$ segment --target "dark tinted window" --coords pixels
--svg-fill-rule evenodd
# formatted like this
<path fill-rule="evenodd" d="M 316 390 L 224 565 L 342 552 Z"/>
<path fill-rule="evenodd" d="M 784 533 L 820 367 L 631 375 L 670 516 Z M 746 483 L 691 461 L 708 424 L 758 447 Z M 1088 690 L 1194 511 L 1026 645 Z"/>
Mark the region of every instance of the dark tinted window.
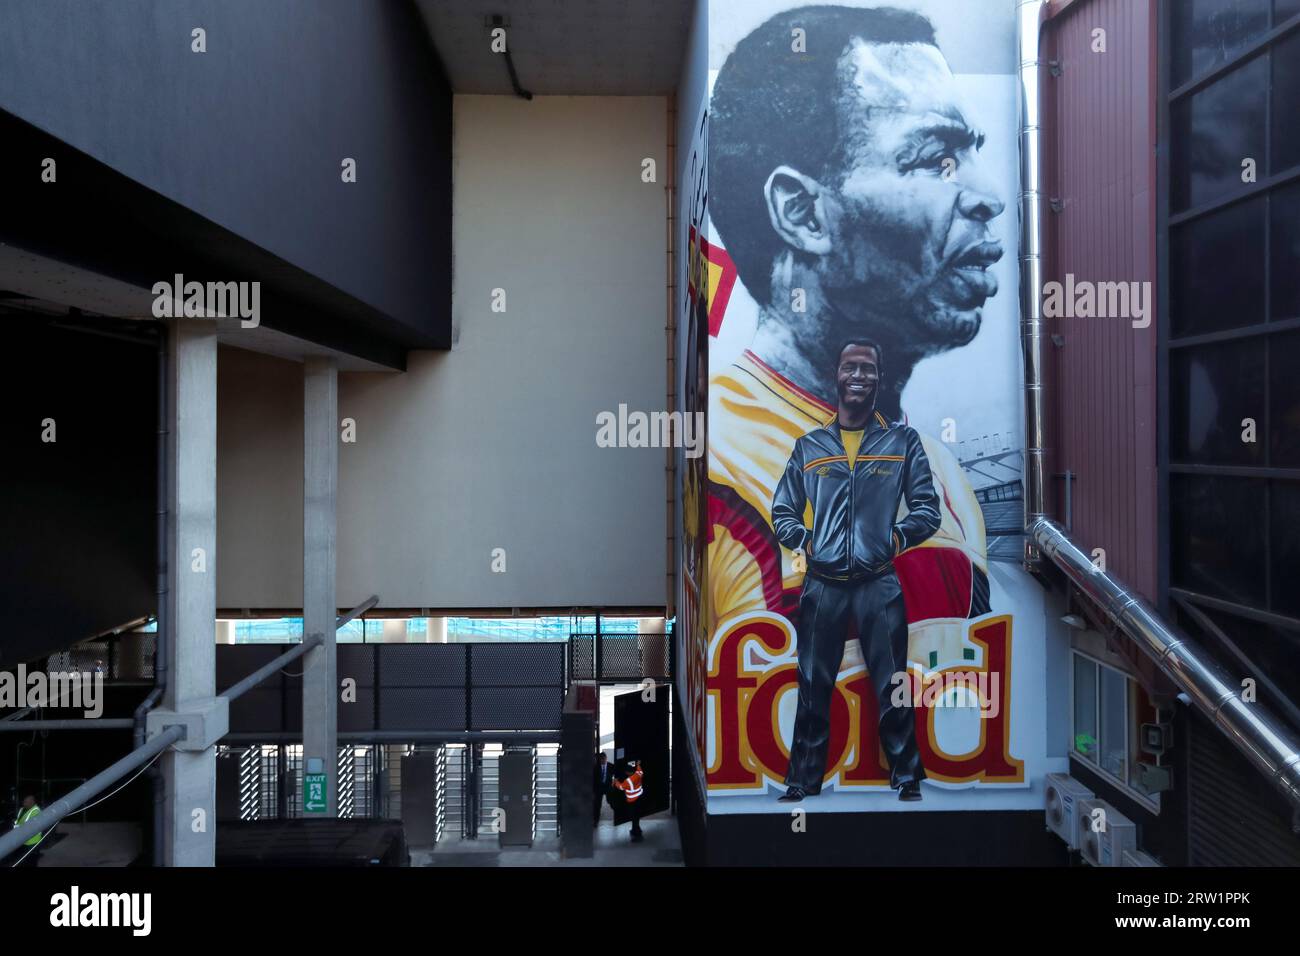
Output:
<path fill-rule="evenodd" d="M 1270 569 L 1272 589 L 1272 611 L 1300 619 L 1300 483 L 1276 481 L 1272 483 L 1270 490 Z M 1300 632 L 1295 637 L 1296 648 L 1300 652 Z M 1300 669 L 1300 655 L 1295 664 Z M 1300 684 L 1293 684 L 1296 689 Z"/>
<path fill-rule="evenodd" d="M 1171 157 L 1171 201 L 1175 211 L 1203 204 L 1243 190 L 1243 160 L 1255 159 L 1257 179 L 1267 174 L 1265 101 L 1269 74 L 1268 55 L 1254 58 L 1203 90 L 1176 101 L 1171 110 L 1173 139 Z"/>
<path fill-rule="evenodd" d="M 1282 693 L 1294 696 L 1294 689 L 1300 685 L 1300 633 L 1269 625 L 1216 610 L 1201 607 L 1202 612 L 1213 621 L 1262 673 L 1266 674 Z M 1278 706 L 1262 683 L 1255 687 L 1259 702 L 1268 706 Z M 1231 673 L 1241 669 L 1234 659 L 1225 652 L 1219 656 Z M 1192 633 L 1198 633 L 1199 625 L 1189 616 L 1181 612 L 1179 617 Z M 1287 713 L 1279 708 L 1277 714 L 1285 717 Z"/>
<path fill-rule="evenodd" d="M 1265 553 L 1264 479 L 1173 474 L 1170 478 L 1171 511 L 1170 534 L 1171 583 L 1175 586 L 1254 607 L 1264 607 L 1266 566 Z"/>
<path fill-rule="evenodd" d="M 1271 53 L 1274 81 L 1271 103 L 1272 141 L 1272 161 L 1269 171 L 1276 173 L 1300 164 L 1300 123 L 1297 119 L 1297 112 L 1300 105 L 1300 32 L 1295 32 L 1275 45 Z"/>
<path fill-rule="evenodd" d="M 1170 421 L 1171 461 L 1176 463 L 1230 464 L 1235 465 L 1264 464 L 1265 430 L 1264 377 L 1264 337 L 1256 337 L 1237 341 L 1175 350 L 1170 353 Z M 1255 442 L 1243 441 L 1243 419 L 1255 420 Z"/>
<path fill-rule="evenodd" d="M 1270 356 L 1269 464 L 1278 467 L 1300 467 L 1300 331 L 1271 336 L 1269 342 Z M 1300 523 L 1292 526 L 1292 534 L 1300 539 Z M 1300 593 L 1300 576 L 1295 581 Z"/>
<path fill-rule="evenodd" d="M 1159 410 L 1167 423 L 1169 584 L 1300 621 L 1300 481 L 1290 477 L 1300 471 L 1300 330 L 1272 331 L 1278 324 L 1300 321 L 1300 180 L 1269 185 L 1300 170 L 1300 29 L 1300 0 L 1169 0 L 1161 6 L 1170 61 L 1167 65 L 1169 88 L 1190 90 L 1173 97 L 1162 144 L 1169 158 L 1169 175 L 1161 182 L 1171 218 L 1165 263 L 1168 331 L 1162 350 L 1167 372 L 1167 400 Z M 1238 614 L 1214 612 L 1259 669 L 1275 674 L 1286 688 L 1300 686 L 1300 631 L 1263 624 Z M 1290 32 L 1264 45 L 1263 38 L 1284 23 Z M 1191 347 L 1181 344 L 1191 337 L 1212 335 L 1215 341 Z M 1250 420 L 1255 441 L 1243 442 L 1243 420 Z"/>
<path fill-rule="evenodd" d="M 1270 0 L 1174 0 L 1169 5 L 1174 55 L 1173 68 L 1173 85 L 1179 85 L 1227 60 L 1268 29 Z"/>
<path fill-rule="evenodd" d="M 1178 337 L 1249 325 L 1265 320 L 1265 247 L 1264 200 L 1260 198 L 1239 203 L 1180 225 L 1170 232 L 1170 301 L 1173 336 Z"/>
<path fill-rule="evenodd" d="M 1274 192 L 1271 201 L 1271 273 L 1272 295 L 1271 312 L 1274 319 L 1300 318 L 1300 184 L 1295 184 Z"/>

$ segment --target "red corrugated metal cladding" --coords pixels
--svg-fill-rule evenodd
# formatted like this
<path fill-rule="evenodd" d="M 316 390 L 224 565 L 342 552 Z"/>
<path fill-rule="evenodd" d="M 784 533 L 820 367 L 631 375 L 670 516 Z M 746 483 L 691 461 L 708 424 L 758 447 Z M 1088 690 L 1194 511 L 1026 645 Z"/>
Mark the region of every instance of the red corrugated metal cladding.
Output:
<path fill-rule="evenodd" d="M 1126 317 L 1061 317 L 1047 319 L 1046 408 L 1048 467 L 1053 474 L 1073 472 L 1072 537 L 1087 551 L 1104 548 L 1107 568 L 1153 601 L 1157 598 L 1156 309 L 1156 35 L 1155 0 L 1076 0 L 1052 3 L 1041 51 L 1056 67 L 1042 70 L 1043 104 L 1044 190 L 1060 211 L 1045 213 L 1044 282 L 1106 283 L 1138 283 L 1151 325 L 1139 329 Z M 1049 506 L 1060 521 L 1066 520 L 1063 478 L 1053 478 Z"/>

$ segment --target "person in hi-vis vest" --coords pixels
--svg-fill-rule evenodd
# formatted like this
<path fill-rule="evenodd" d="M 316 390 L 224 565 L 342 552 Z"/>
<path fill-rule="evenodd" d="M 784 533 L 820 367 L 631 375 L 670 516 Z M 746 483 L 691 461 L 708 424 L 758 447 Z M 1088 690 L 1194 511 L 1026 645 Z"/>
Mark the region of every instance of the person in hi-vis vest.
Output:
<path fill-rule="evenodd" d="M 41 851 L 37 848 L 43 838 L 44 834 L 36 833 L 26 841 L 21 848 L 12 854 L 13 866 L 36 866 Z M 23 799 L 13 824 L 13 828 L 17 828 L 40 814 L 42 810 L 37 803 L 34 795 L 28 794 Z"/>
<path fill-rule="evenodd" d="M 631 816 L 631 841 L 640 842 L 644 837 L 639 823 L 640 815 L 640 800 L 644 792 L 643 782 L 644 774 L 640 761 L 633 761 L 632 766 L 632 771 L 624 777 L 614 781 L 614 787 L 622 791 Z"/>

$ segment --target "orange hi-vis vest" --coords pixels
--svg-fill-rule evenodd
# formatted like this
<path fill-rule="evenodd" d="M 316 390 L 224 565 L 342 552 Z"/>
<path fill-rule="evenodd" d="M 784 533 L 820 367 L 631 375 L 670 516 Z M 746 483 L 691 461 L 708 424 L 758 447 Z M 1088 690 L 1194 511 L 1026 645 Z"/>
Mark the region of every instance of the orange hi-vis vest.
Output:
<path fill-rule="evenodd" d="M 628 803 L 634 802 L 640 798 L 643 792 L 642 784 L 643 772 L 641 769 L 637 769 L 624 781 L 616 782 L 620 789 L 624 790 L 626 799 Z"/>

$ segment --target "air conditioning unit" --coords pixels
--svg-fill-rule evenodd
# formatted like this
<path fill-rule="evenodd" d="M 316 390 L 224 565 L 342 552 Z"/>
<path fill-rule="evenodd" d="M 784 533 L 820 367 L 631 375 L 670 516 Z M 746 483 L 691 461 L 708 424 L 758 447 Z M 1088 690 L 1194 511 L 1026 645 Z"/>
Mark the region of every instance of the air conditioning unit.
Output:
<path fill-rule="evenodd" d="M 1048 829 L 1065 841 L 1071 849 L 1078 849 L 1081 832 L 1078 807 L 1080 802 L 1094 797 L 1094 793 L 1068 774 L 1053 773 L 1046 776 L 1045 785 L 1045 815 Z"/>
<path fill-rule="evenodd" d="M 1136 825 L 1105 800 L 1090 798 L 1079 802 L 1080 851 L 1085 861 L 1094 866 L 1107 867 L 1117 867 L 1122 865 L 1122 856 L 1125 851 L 1137 851 Z"/>
<path fill-rule="evenodd" d="M 1124 850 L 1121 856 L 1121 866 L 1128 867 L 1162 867 L 1163 865 L 1151 855 L 1143 851 L 1137 850 Z"/>

